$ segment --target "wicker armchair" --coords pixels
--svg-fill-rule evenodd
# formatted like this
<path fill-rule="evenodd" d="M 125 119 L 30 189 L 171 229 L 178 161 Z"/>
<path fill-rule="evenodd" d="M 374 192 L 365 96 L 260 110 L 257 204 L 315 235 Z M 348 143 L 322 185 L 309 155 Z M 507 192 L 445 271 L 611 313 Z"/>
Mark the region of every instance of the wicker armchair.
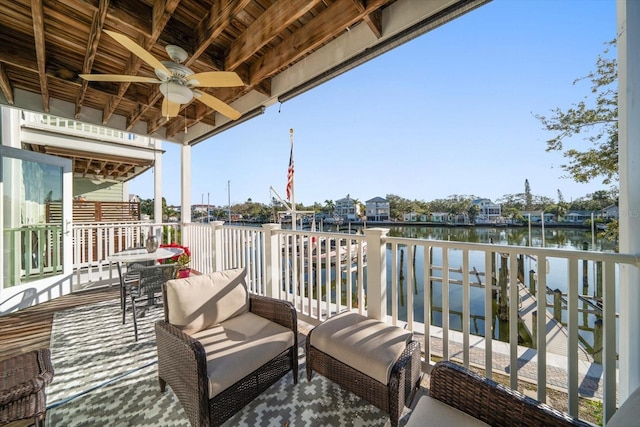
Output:
<path fill-rule="evenodd" d="M 36 427 L 44 426 L 44 422 L 46 407 L 46 400 L 45 387 L 52 381 L 54 373 L 50 358 L 50 352 L 47 348 L 33 351 L 0 361 L 0 425 L 15 421 L 27 419 L 33 419 Z"/>
<path fill-rule="evenodd" d="M 156 332 L 158 356 L 158 375 L 161 392 L 169 385 L 178 398 L 193 426 L 219 426 L 288 372 L 293 371 L 294 384 L 298 379 L 298 364 L 297 315 L 292 305 L 288 302 L 248 294 L 245 282 L 246 271 L 242 268 L 169 281 L 163 287 L 165 320 L 156 322 Z"/>
<path fill-rule="evenodd" d="M 591 425 L 529 397 L 510 389 L 450 361 L 439 362 L 433 367 L 430 378 L 429 396 L 492 426 L 518 426 L 527 427 L 532 426 L 557 427 L 578 426 L 591 427 Z M 416 409 L 416 413 L 411 415 L 408 425 L 422 426 L 429 425 L 428 421 L 434 411 L 425 410 L 426 414 L 420 415 Z"/>

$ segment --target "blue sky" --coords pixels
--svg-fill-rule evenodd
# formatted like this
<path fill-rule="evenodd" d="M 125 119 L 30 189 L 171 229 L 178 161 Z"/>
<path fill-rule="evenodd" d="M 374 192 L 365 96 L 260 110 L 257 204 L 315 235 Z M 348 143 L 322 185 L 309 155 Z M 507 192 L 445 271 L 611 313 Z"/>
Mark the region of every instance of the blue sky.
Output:
<path fill-rule="evenodd" d="M 562 175 L 563 154 L 545 152 L 545 141 L 553 136 L 544 130 L 534 114 L 549 114 L 556 106 L 565 109 L 589 94 L 589 82 L 572 83 L 595 69 L 596 57 L 604 51 L 605 43 L 615 38 L 616 15 L 615 0 L 496 0 L 283 104 L 273 105 L 262 115 L 195 146 L 192 151 L 192 202 L 226 206 L 230 181 L 231 204 L 248 200 L 269 203 L 271 185 L 284 197 L 289 156 L 289 128 L 295 129 L 295 202 L 309 204 L 344 198 L 347 194 L 362 201 L 392 193 L 407 198 L 427 201 L 457 194 L 499 199 L 502 195 L 523 192 L 525 178 L 530 184 L 532 193 L 556 199 L 559 188 L 567 202 L 607 187 L 598 182 L 580 185 Z M 180 154 L 178 145 L 164 142 L 163 173 L 163 194 L 169 204 L 180 204 Z M 144 198 L 153 198 L 153 176 L 151 171 L 132 181 L 128 191 Z M 587 143 L 578 138 L 575 145 Z"/>

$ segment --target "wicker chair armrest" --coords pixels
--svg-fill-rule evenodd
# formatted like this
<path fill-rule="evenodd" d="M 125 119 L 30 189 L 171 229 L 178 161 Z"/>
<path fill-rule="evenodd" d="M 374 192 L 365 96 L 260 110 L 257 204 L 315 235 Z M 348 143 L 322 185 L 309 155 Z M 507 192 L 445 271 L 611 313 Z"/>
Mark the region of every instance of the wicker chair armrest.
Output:
<path fill-rule="evenodd" d="M 0 405 L 4 405 L 36 393 L 45 388 L 52 380 L 54 371 L 50 359 L 50 349 L 40 349 L 2 361 L 2 365 L 15 366 L 22 366 L 22 359 L 30 359 L 35 356 L 37 360 L 37 364 L 31 363 L 31 360 L 23 362 L 30 364 L 29 369 L 33 370 L 34 376 L 21 383 L 0 391 Z"/>
<path fill-rule="evenodd" d="M 206 363 L 206 353 L 201 343 L 170 323 L 161 320 L 155 323 L 158 359 L 158 374 L 172 389 L 182 404 L 187 415 L 193 425 L 208 425 L 208 379 Z"/>
<path fill-rule="evenodd" d="M 449 405 L 491 425 L 548 426 L 578 426 L 589 427 L 589 424 L 509 388 L 497 383 L 461 366 L 449 361 L 444 361 L 436 364 L 431 373 L 429 395 Z"/>
<path fill-rule="evenodd" d="M 290 302 L 264 296 L 261 296 L 250 294 L 250 312 L 270 320 L 292 330 L 297 335 L 298 328 L 297 321 L 297 313 L 294 307 Z"/>
<path fill-rule="evenodd" d="M 0 405 L 4 405 L 18 400 L 25 397 L 36 393 L 42 389 L 45 384 L 43 380 L 37 377 L 36 378 L 32 378 L 5 390 L 0 393 Z"/>

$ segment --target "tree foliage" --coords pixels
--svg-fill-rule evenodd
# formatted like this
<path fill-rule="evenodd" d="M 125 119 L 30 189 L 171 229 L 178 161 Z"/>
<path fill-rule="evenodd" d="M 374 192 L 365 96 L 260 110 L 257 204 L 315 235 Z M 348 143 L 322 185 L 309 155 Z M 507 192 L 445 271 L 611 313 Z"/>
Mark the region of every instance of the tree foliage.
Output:
<path fill-rule="evenodd" d="M 565 110 L 558 108 L 553 109 L 550 116 L 536 115 L 546 130 L 556 135 L 547 141 L 546 151 L 561 151 L 568 162 L 561 166 L 575 182 L 585 183 L 600 177 L 605 185 L 616 183 L 618 179 L 618 108 L 617 59 L 608 57 L 611 47 L 615 46 L 615 40 L 608 43 L 604 53 L 598 56 L 596 63 L 596 70 L 591 72 L 586 76 L 575 80 L 574 85 L 584 80 L 591 81 L 591 94 Z M 568 147 L 570 138 L 580 134 L 587 144 L 576 147 Z"/>

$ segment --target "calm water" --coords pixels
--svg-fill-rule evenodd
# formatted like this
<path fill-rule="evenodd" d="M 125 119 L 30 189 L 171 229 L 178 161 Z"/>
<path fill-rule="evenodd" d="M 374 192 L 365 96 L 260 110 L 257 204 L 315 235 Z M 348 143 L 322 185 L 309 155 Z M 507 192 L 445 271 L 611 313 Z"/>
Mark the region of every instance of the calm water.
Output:
<path fill-rule="evenodd" d="M 611 242 L 592 236 L 591 231 L 587 229 L 563 228 L 545 228 L 543 239 L 541 228 L 526 228 L 456 227 L 427 227 L 404 226 L 390 228 L 390 236 L 424 239 L 527 246 L 540 247 L 553 248 L 613 252 L 616 246 Z M 398 310 L 400 319 L 406 319 L 407 292 L 412 292 L 414 301 L 414 319 L 419 322 L 424 322 L 424 279 L 422 275 L 424 254 L 420 246 L 415 251 L 415 261 L 409 260 L 406 247 L 400 247 L 399 252 L 404 251 L 404 262 L 402 268 L 405 278 L 410 264 L 419 274 L 414 275 L 413 284 L 400 279 Z M 483 287 L 470 287 L 471 333 L 483 336 L 486 317 L 484 311 L 485 291 Z M 562 259 L 549 258 L 547 268 L 547 286 L 551 289 L 559 289 L 566 293 L 567 281 L 567 262 Z M 462 331 L 462 285 L 450 284 L 449 289 L 450 316 L 449 321 L 451 329 Z M 596 267 L 593 263 L 580 261 L 580 290 L 583 295 L 595 295 L 595 287 Z M 442 288 L 439 281 L 431 281 L 431 303 L 432 325 L 442 326 Z M 580 341 L 589 346 L 593 343 L 593 325 L 596 319 L 595 315 L 581 315 Z M 507 340 L 508 323 L 497 318 L 497 304 L 494 300 L 494 309 L 491 315 L 495 339 Z M 469 252 L 469 267 L 484 273 L 485 269 L 484 252 Z M 462 267 L 462 251 L 450 250 L 448 255 L 450 268 Z M 526 284 L 528 284 L 528 271 L 537 271 L 536 260 L 526 258 L 524 267 Z M 442 249 L 434 249 L 432 256 L 432 266 L 442 266 Z M 387 255 L 388 262 L 387 271 L 390 276 L 392 255 L 389 248 Z M 462 274 L 450 273 L 450 279 L 462 280 Z M 391 296 L 391 277 L 388 277 L 388 295 Z M 434 277 L 441 277 L 440 271 L 433 271 Z M 391 313 L 391 302 L 389 297 L 387 310 Z M 500 261 L 498 256 L 496 261 L 499 268 Z M 472 275 L 471 281 L 477 281 Z M 551 295 L 547 299 L 551 303 Z M 401 259 L 398 252 L 397 260 Z"/>

